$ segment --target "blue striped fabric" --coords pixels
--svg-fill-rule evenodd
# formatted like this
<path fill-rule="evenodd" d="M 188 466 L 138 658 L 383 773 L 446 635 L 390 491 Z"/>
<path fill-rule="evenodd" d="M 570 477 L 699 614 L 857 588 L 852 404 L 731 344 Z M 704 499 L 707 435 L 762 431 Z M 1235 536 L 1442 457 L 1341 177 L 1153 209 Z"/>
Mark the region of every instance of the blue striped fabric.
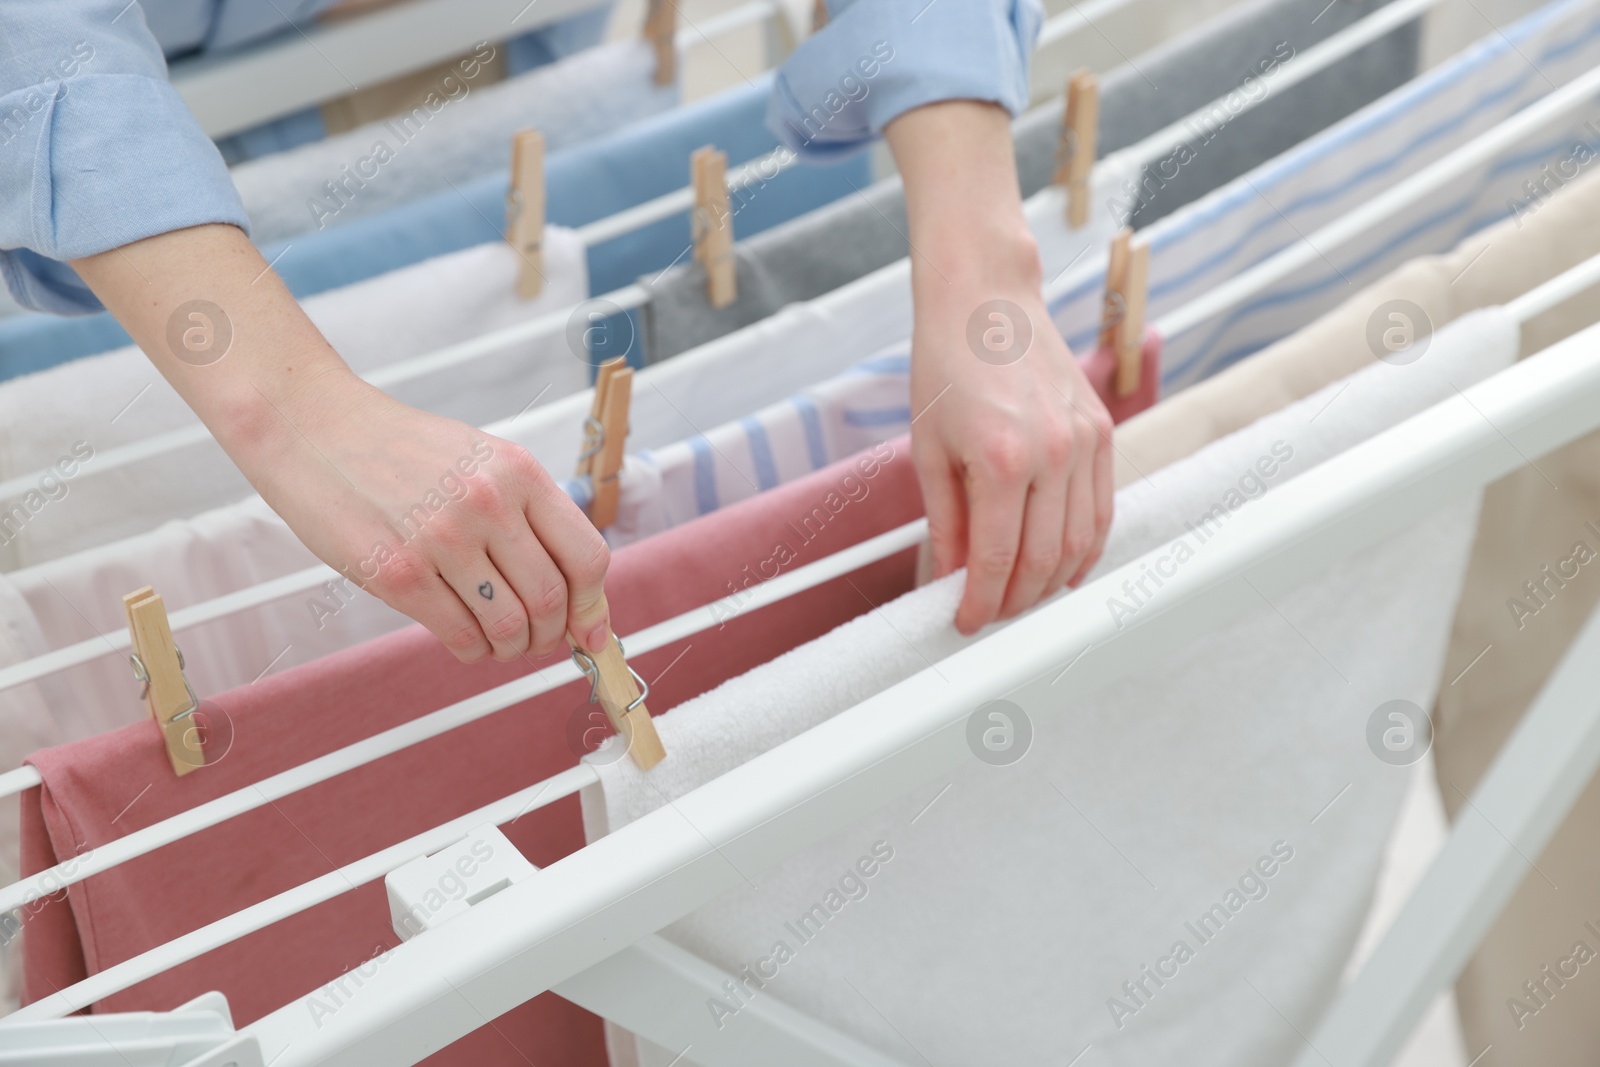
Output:
<path fill-rule="evenodd" d="M 1316 137 L 1150 227 L 1151 257 L 1147 315 L 1153 321 L 1309 235 L 1600 62 L 1600 5 L 1593 0 L 1559 0 L 1484 41 Z M 1592 105 L 1470 172 L 1413 212 L 1356 239 L 1209 322 L 1165 343 L 1162 387 L 1168 391 L 1193 383 L 1277 341 L 1409 258 L 1451 248 L 1464 237 L 1515 212 L 1525 181 L 1539 177 L 1541 167 L 1571 154 L 1576 144 L 1600 141 L 1599 109 Z M 1051 292 L 1051 310 L 1059 329 L 1075 349 L 1092 344 L 1100 318 L 1104 259 L 1069 273 Z"/>
<path fill-rule="evenodd" d="M 903 347 L 882 356 L 871 358 L 813 387 L 752 414 L 678 442 L 630 456 L 621 475 L 622 487 L 618 521 L 604 532 L 615 548 L 781 485 L 909 429 L 909 355 Z M 591 495 L 586 479 L 568 479 L 562 488 L 582 504 Z"/>

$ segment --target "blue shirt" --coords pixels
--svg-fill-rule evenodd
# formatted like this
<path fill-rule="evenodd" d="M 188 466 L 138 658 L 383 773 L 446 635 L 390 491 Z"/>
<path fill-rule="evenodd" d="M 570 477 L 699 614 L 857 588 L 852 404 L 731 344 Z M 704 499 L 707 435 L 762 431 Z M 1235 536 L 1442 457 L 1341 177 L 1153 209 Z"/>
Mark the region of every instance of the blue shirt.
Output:
<path fill-rule="evenodd" d="M 1015 116 L 1029 104 L 1028 65 L 1044 16 L 1038 0 L 830 0 L 828 25 L 799 45 L 778 72 L 766 119 L 773 132 L 802 156 L 818 158 L 855 152 L 879 135 L 886 124 L 905 111 L 943 100 L 972 99 L 999 104 Z"/>
<path fill-rule="evenodd" d="M 162 48 L 147 26 L 141 6 L 124 0 L 0 0 L 0 271 L 13 295 L 25 306 L 66 314 L 96 312 L 102 306 L 65 262 L 161 233 L 207 223 L 230 223 L 248 230 L 248 221 L 220 155 L 167 80 Z M 886 123 L 906 110 L 939 100 L 965 98 L 993 101 L 1018 114 L 1027 103 L 1027 63 L 1043 17 L 1037 0 L 834 0 L 829 25 L 799 46 L 777 74 L 767 117 L 772 130 L 797 151 L 814 158 L 851 153 L 877 136 Z M 320 5 L 293 5 L 296 17 Z M 249 36 L 234 30 L 230 44 Z M 183 36 L 163 26 L 168 38 Z"/>

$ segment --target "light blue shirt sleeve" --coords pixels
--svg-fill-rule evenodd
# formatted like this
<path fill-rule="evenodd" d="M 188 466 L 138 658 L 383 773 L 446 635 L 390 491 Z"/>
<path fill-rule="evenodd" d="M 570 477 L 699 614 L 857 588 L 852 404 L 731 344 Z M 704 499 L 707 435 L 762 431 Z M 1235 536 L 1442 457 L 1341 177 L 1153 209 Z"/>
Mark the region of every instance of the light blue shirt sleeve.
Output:
<path fill-rule="evenodd" d="M 798 47 L 778 71 L 766 121 L 774 134 L 804 157 L 819 160 L 854 152 L 872 141 L 892 119 L 913 108 L 944 100 L 972 99 L 996 103 L 1017 116 L 1028 104 L 1028 65 L 1044 16 L 1038 0 L 831 0 L 829 24 Z"/>
<path fill-rule="evenodd" d="M 64 261 L 108 250 L 146 237 L 204 223 L 230 223 L 247 229 L 247 218 L 221 157 L 167 79 L 162 51 L 145 25 L 140 5 L 121 0 L 0 0 L 0 272 L 19 303 L 37 309 L 69 314 L 99 311 L 102 305 Z"/>

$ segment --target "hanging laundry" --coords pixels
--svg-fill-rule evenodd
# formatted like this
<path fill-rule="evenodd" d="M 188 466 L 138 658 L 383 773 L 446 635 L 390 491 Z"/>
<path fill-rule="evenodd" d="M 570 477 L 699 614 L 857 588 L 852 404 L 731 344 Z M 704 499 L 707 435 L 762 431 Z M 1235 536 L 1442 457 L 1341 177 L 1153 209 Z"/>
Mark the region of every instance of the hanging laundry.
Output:
<path fill-rule="evenodd" d="M 26 912 L 25 943 L 30 1000 L 251 904 L 573 766 L 587 720 L 584 683 L 575 683 L 280 800 L 99 875 Z M 151 720 L 35 755 L 45 785 L 24 796 L 26 869 L 34 871 L 314 757 L 529 673 L 528 663 L 460 665 L 428 632 L 414 626 L 373 643 L 211 697 L 201 707 L 216 740 L 206 767 L 178 780 L 171 772 L 159 734 Z M 911 588 L 914 552 L 903 552 L 767 609 L 745 610 L 746 590 L 778 570 L 789 570 L 910 521 L 921 511 L 914 473 L 903 439 L 615 555 L 607 583 L 614 625 L 624 635 L 706 604 L 718 605 L 720 625 L 662 649 L 629 657 L 664 706 L 686 699 Z M 381 883 L 371 883 L 100 1002 L 102 1010 L 171 1007 L 206 989 L 223 990 L 240 1025 L 306 994 L 396 942 Z M 453 1048 L 442 1062 L 599 1064 L 604 1059 L 594 1019 L 547 995 L 502 1018 Z M 582 844 L 577 804 L 568 799 L 507 824 L 506 833 L 535 863 L 548 864 Z M 853 502 L 807 541 L 789 526 L 849 479 L 870 486 L 870 503 Z M 204 882 L 199 899 L 185 889 Z"/>
<path fill-rule="evenodd" d="M 46 483 L 44 504 L 16 513 L 17 500 L 7 501 L 12 521 L 0 530 L 0 558 L 10 567 L 42 562 L 249 496 L 250 485 L 213 441 L 96 474 L 94 456 L 168 430 L 196 425 L 196 418 L 140 350 L 131 347 L 0 385 L 0 478 L 13 478 L 49 468 L 65 456 L 79 460 L 71 477 Z M 573 305 L 587 292 L 583 249 L 573 231 L 549 226 L 544 237 L 546 288 L 534 301 L 519 301 L 514 292 L 518 256 L 503 242 L 478 246 L 307 300 L 305 311 L 356 372 L 365 373 Z M 516 413 L 542 395 L 548 400 L 586 387 L 589 367 L 571 353 L 564 334 L 559 333 L 386 388 L 403 401 L 477 424 Z"/>
<path fill-rule="evenodd" d="M 483 45 L 463 60 L 423 106 L 299 148 L 235 166 L 230 171 L 251 220 L 251 239 L 263 245 L 398 208 L 409 202 L 506 169 L 512 134 L 523 128 L 537 128 L 545 137 L 547 151 L 555 152 L 666 111 L 678 104 L 678 85 L 655 86 L 653 52 L 644 40 L 628 40 L 589 50 L 506 81 L 482 86 L 472 81 L 477 71 L 495 54 L 496 46 Z"/>
<path fill-rule="evenodd" d="M 706 304 L 704 267 L 689 263 L 638 279 L 653 295 L 640 314 L 645 359 L 656 362 L 768 316 L 790 303 L 812 299 L 907 255 L 907 225 L 901 180 L 896 176 L 735 245 L 738 300 L 719 310 Z M 1257 0 L 1231 10 L 1103 77 L 1100 90 L 1100 155 L 1127 146 L 1235 89 L 1244 78 L 1271 91 L 1258 69 L 1263 62 L 1282 62 L 1275 49 L 1301 52 L 1367 15 L 1378 5 L 1338 5 L 1316 19 L 1327 0 Z M 1391 33 L 1264 106 L 1215 125 L 1216 139 L 1204 170 L 1185 170 L 1183 192 L 1164 193 L 1159 205 L 1167 211 L 1247 170 L 1410 79 L 1416 69 L 1415 25 Z M 1012 127 L 1022 191 L 1029 198 L 1048 185 L 1055 168 L 1060 136 L 1060 100 L 1023 114 Z M 1129 175 L 1110 189 L 1108 198 L 1130 201 L 1140 176 Z M 1070 265 L 1070 256 L 1047 265 L 1046 278 Z M 1043 224 L 1060 227 L 1059 215 L 1046 216 Z"/>
<path fill-rule="evenodd" d="M 1302 1046 L 1298 1034 L 1331 999 L 1363 918 L 1406 777 L 1368 752 L 1365 731 L 1372 712 L 1387 699 L 1432 700 L 1478 503 L 1468 498 L 1299 588 L 1062 713 L 1047 677 L 1008 696 L 1031 725 L 1031 747 L 1006 767 L 974 761 L 765 871 L 744 887 L 663 930 L 661 935 L 731 973 L 760 976 L 709 1005 L 693 1043 L 712 1043 L 750 998 L 773 996 L 899 1058 L 935 1047 L 952 1063 L 1058 1064 L 1090 1044 L 1104 1064 L 1281 1065 Z M 586 831 L 592 841 L 923 669 L 966 643 L 951 625 L 963 578 L 958 574 L 901 598 L 657 718 L 669 758 L 645 779 L 627 764 L 589 757 L 602 782 L 583 793 Z M 1172 567 L 1206 548 L 1238 505 L 1511 363 L 1517 326 L 1496 309 L 1439 332 L 1429 372 L 1375 365 L 1121 491 L 1101 573 L 1167 543 Z M 1132 616 L 1161 593 L 1141 577 L 1141 589 L 1112 596 Z M 660 1067 L 679 1054 L 637 1044 L 638 1063 Z"/>
<path fill-rule="evenodd" d="M 837 376 L 740 419 L 671 444 L 630 455 L 620 475 L 621 488 L 617 521 L 604 530 L 609 543 L 616 548 L 786 483 L 886 439 L 910 433 L 910 356 L 902 347 L 862 363 Z M 1141 349 L 1142 376 L 1139 388 L 1126 398 L 1115 396 L 1116 355 L 1109 349 L 1100 349 L 1082 357 L 1084 371 L 1117 423 L 1149 407 L 1156 399 L 1161 349 L 1160 337 L 1151 331 Z M 565 480 L 563 490 L 586 507 L 593 491 L 586 478 Z"/>
<path fill-rule="evenodd" d="M 1280 157 L 1149 227 L 1151 258 L 1147 316 L 1153 321 L 1312 233 L 1600 62 L 1600 6 L 1590 0 L 1563 0 L 1519 21 Z M 1174 392 L 1281 338 L 1338 303 L 1352 285 L 1368 283 L 1412 257 L 1449 248 L 1463 237 L 1508 216 L 1526 218 L 1537 206 L 1524 185 L 1541 179 L 1543 166 L 1600 152 L 1600 133 L 1587 129 L 1581 116 L 1551 124 L 1520 145 L 1462 175 L 1443 197 L 1420 204 L 1413 217 L 1373 229 L 1216 318 L 1166 340 L 1163 389 Z M 1098 327 L 1104 261 L 1082 264 L 1052 290 L 1051 310 L 1069 344 L 1082 345 Z"/>
<path fill-rule="evenodd" d="M 687 186 L 689 153 L 709 142 L 726 151 L 733 166 L 770 153 L 775 141 L 762 123 L 771 75 L 763 75 L 740 87 L 676 108 L 605 137 L 550 154 L 546 159 L 547 218 L 554 225 L 578 227 Z M 263 246 L 263 254 L 296 297 L 302 299 L 455 251 L 502 240 L 510 140 L 506 140 L 506 158 L 491 172 L 392 210 Z M 71 319 L 32 314 L 0 320 L 0 380 L 129 344 L 127 335 L 107 314 Z M 798 165 L 772 179 L 739 213 L 737 232 L 748 236 L 865 187 L 872 180 L 866 155 L 831 166 Z M 691 238 L 688 217 L 679 215 L 588 249 L 590 293 L 601 294 L 629 283 L 643 270 L 666 268 L 685 252 Z"/>

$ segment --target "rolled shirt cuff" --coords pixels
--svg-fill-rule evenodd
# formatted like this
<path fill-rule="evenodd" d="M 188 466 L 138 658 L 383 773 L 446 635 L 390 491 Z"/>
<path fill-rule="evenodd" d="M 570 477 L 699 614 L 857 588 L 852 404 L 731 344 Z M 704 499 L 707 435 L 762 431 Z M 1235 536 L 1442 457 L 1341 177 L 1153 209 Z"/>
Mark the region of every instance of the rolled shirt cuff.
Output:
<path fill-rule="evenodd" d="M 789 147 L 807 158 L 822 159 L 850 154 L 870 143 L 892 119 L 914 108 L 945 100 L 968 99 L 997 103 L 1015 116 L 1029 104 L 1028 64 L 1043 18 L 1036 0 L 859 0 L 841 10 L 823 30 L 799 46 L 777 73 L 767 116 L 768 127 Z"/>
<path fill-rule="evenodd" d="M 248 230 L 248 219 L 218 151 L 198 126 L 179 94 L 165 80 L 134 74 L 84 73 L 66 80 L 33 85 L 0 97 L 0 186 L 12 194 L 0 201 L 0 269 L 13 296 L 25 306 L 66 314 L 95 312 L 103 307 L 64 261 L 102 252 L 154 235 L 206 223 L 229 223 Z"/>

